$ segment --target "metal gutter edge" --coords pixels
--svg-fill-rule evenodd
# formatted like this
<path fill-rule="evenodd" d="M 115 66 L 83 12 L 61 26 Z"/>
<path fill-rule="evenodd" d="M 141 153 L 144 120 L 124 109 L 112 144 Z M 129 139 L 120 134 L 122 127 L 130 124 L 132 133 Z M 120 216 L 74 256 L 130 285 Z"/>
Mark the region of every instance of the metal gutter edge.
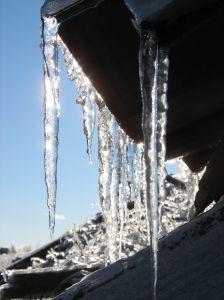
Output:
<path fill-rule="evenodd" d="M 75 4 L 83 2 L 83 0 L 46 0 L 44 4 L 41 9 L 41 16 L 44 17 L 54 16 L 65 9 L 66 9 L 71 6 Z"/>

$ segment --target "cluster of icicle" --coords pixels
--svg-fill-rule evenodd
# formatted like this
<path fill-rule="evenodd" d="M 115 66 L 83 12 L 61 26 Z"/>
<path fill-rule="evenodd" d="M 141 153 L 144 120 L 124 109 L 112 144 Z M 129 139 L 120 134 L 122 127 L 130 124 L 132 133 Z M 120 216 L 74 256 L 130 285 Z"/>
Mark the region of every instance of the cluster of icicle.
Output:
<path fill-rule="evenodd" d="M 82 105 L 83 115 L 83 126 L 87 141 L 87 150 L 90 162 L 92 159 L 92 142 L 96 118 L 98 121 L 98 145 L 99 167 L 99 187 L 100 201 L 104 217 L 106 221 L 108 240 L 108 262 L 115 262 L 120 256 L 122 244 L 122 232 L 123 224 L 128 205 L 135 203 L 136 216 L 141 219 L 145 213 L 146 202 L 145 195 L 145 169 L 143 153 L 144 149 L 142 144 L 135 144 L 123 131 L 114 117 L 107 108 L 104 102 L 69 51 L 63 42 L 57 35 L 57 23 L 55 18 L 44 18 L 44 25 L 43 47 L 45 64 L 45 172 L 48 195 L 48 203 L 50 219 L 50 230 L 54 231 L 54 218 L 56 198 L 56 189 L 57 185 L 56 178 L 57 164 L 58 142 L 59 102 L 59 92 L 58 63 L 56 57 L 59 44 L 62 51 L 67 69 L 69 78 L 75 85 L 79 94 L 78 104 Z"/>
<path fill-rule="evenodd" d="M 99 157 L 99 186 L 100 200 L 103 212 L 107 224 L 108 242 L 108 260 L 112 262 L 116 261 L 119 257 L 121 245 L 123 220 L 127 204 L 135 200 L 136 211 L 138 211 L 138 217 L 141 218 L 145 205 L 144 182 L 143 184 L 144 172 L 143 145 L 134 143 L 124 132 L 120 127 L 115 119 L 78 64 L 64 44 L 57 35 L 57 23 L 55 18 L 45 18 L 44 23 L 43 44 L 44 60 L 45 82 L 45 175 L 48 194 L 48 202 L 50 221 L 50 228 L 53 233 L 55 220 L 54 219 L 56 199 L 57 177 L 56 179 L 57 163 L 58 141 L 59 116 L 60 112 L 59 103 L 58 44 L 60 45 L 67 68 L 69 78 L 75 85 L 79 94 L 79 98 L 76 102 L 82 105 L 83 113 L 83 126 L 87 141 L 87 151 L 91 162 L 92 159 L 92 141 L 96 118 L 98 119 Z"/>
<path fill-rule="evenodd" d="M 123 225 L 128 205 L 135 205 L 136 214 L 140 220 L 144 212 L 145 204 L 143 180 L 144 174 L 143 144 L 135 144 L 125 133 L 121 128 L 115 118 L 111 113 L 100 96 L 96 91 L 64 43 L 60 40 L 59 42 L 64 58 L 67 67 L 69 79 L 74 83 L 80 96 L 76 102 L 82 105 L 83 115 L 83 126 L 87 141 L 87 152 L 91 162 L 92 152 L 92 142 L 95 124 L 97 123 L 98 133 L 98 147 L 99 169 L 99 190 L 100 202 L 103 214 L 106 224 L 108 239 L 108 261 L 111 262 L 118 260 L 121 255 Z"/>
<path fill-rule="evenodd" d="M 61 48 L 67 69 L 69 79 L 74 83 L 79 94 L 78 104 L 82 105 L 83 117 L 83 127 L 87 142 L 87 152 L 91 163 L 92 159 L 92 148 L 94 129 L 97 123 L 98 133 L 99 183 L 99 194 L 103 215 L 106 225 L 106 231 L 108 244 L 107 248 L 107 262 L 113 262 L 121 258 L 124 238 L 124 226 L 127 222 L 130 207 L 134 205 L 134 223 L 139 224 L 138 228 L 147 228 L 147 240 L 151 247 L 152 268 L 154 299 L 156 298 L 157 262 L 159 227 L 165 232 L 169 231 L 166 226 L 171 218 L 167 213 L 167 198 L 165 202 L 165 166 L 166 146 L 165 142 L 166 126 L 168 70 L 169 61 L 167 51 L 159 48 L 154 33 L 149 31 L 142 31 L 139 56 L 140 78 L 143 106 L 142 126 L 144 138 L 144 143 L 136 144 L 122 129 L 103 101 L 66 46 L 57 34 L 58 25 L 55 18 L 43 18 L 43 45 L 45 80 L 45 173 L 48 196 L 48 202 L 50 221 L 50 228 L 53 233 L 56 197 L 57 177 L 56 178 L 57 164 L 59 116 L 60 112 L 59 101 L 59 80 L 58 57 L 58 45 Z M 164 211 L 165 218 L 160 223 Z"/>
<path fill-rule="evenodd" d="M 91 162 L 92 152 L 92 141 L 96 115 L 98 114 L 98 140 L 99 172 L 99 190 L 101 207 L 106 224 L 108 240 L 108 262 L 114 262 L 120 257 L 123 226 L 127 206 L 134 202 L 136 218 L 141 219 L 144 212 L 148 231 L 148 240 L 151 245 L 152 253 L 152 258 L 154 290 L 156 290 L 157 270 L 158 232 L 159 227 L 158 194 L 160 199 L 164 198 L 165 160 L 165 151 L 166 103 L 167 75 L 168 61 L 163 53 L 158 61 L 157 44 L 152 37 L 147 35 L 140 48 L 140 78 L 142 90 L 143 106 L 143 124 L 144 144 L 136 144 L 126 135 L 93 87 L 91 83 L 62 41 L 57 37 L 57 23 L 55 18 L 44 18 L 43 46 L 45 63 L 45 163 L 46 182 L 48 193 L 48 204 L 50 212 L 50 229 L 54 231 L 54 218 L 56 198 L 56 179 L 58 144 L 59 100 L 58 54 L 57 42 L 61 47 L 68 72 L 69 79 L 75 83 L 80 96 L 76 103 L 82 104 L 84 129 L 87 140 L 87 150 Z M 159 62 L 162 67 L 157 67 Z M 160 75 L 157 70 L 161 71 Z"/>

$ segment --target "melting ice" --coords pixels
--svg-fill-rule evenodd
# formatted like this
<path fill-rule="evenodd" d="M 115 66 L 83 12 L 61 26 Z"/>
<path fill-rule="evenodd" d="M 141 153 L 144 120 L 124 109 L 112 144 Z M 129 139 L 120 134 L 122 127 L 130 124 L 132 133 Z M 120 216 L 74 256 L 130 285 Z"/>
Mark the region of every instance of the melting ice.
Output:
<path fill-rule="evenodd" d="M 79 98 L 75 101 L 82 106 L 83 116 L 83 130 L 86 137 L 87 143 L 87 152 L 89 157 L 89 161 L 92 162 L 92 144 L 93 136 L 95 125 L 95 116 L 96 112 L 95 104 L 99 97 L 88 78 L 86 77 L 81 68 L 71 54 L 61 39 L 59 37 L 59 44 L 63 54 L 64 59 L 67 69 L 68 77 L 75 85 L 79 94 Z"/>
<path fill-rule="evenodd" d="M 136 240 L 134 236 L 138 236 L 142 246 L 151 245 L 152 268 L 154 299 L 156 299 L 158 236 L 170 231 L 179 224 L 186 222 L 186 212 L 189 207 L 189 200 L 187 196 L 180 195 L 178 191 L 174 192 L 169 183 L 165 183 L 166 135 L 167 89 L 169 61 L 167 51 L 158 47 L 155 35 L 150 31 L 142 32 L 139 56 L 140 77 L 143 105 L 142 125 L 144 138 L 144 143 L 137 144 L 128 137 L 109 110 L 66 46 L 57 35 L 58 24 L 54 18 L 45 18 L 43 29 L 43 42 L 45 85 L 45 175 L 48 194 L 48 202 L 51 233 L 54 229 L 54 218 L 56 201 L 57 179 L 56 175 L 57 167 L 59 118 L 60 113 L 59 94 L 58 43 L 63 54 L 69 78 L 76 86 L 79 96 L 76 102 L 82 106 L 83 118 L 83 128 L 87 143 L 87 152 L 92 162 L 92 143 L 95 126 L 98 130 L 99 188 L 99 195 L 102 211 L 106 226 L 107 244 L 104 259 L 105 264 L 113 262 L 124 256 L 126 247 L 130 242 L 127 237 L 132 235 L 132 241 Z M 136 245 L 140 243 L 131 242 L 134 249 L 141 250 Z M 160 222 L 163 230 L 159 231 Z"/>
<path fill-rule="evenodd" d="M 92 139 L 97 116 L 98 130 L 98 148 L 99 170 L 99 193 L 100 201 L 104 218 L 106 220 L 108 241 L 107 254 L 107 262 L 115 262 L 120 256 L 122 244 L 122 229 L 126 218 L 128 218 L 127 211 L 127 206 L 135 201 L 136 205 L 136 217 L 145 213 L 144 206 L 145 202 L 143 199 L 145 194 L 143 184 L 144 174 L 142 161 L 143 145 L 136 145 L 125 133 L 121 128 L 116 120 L 109 110 L 100 96 L 96 91 L 89 80 L 84 73 L 63 42 L 58 40 L 62 50 L 67 68 L 69 78 L 76 86 L 80 96 L 77 102 L 82 105 L 83 109 L 84 132 L 87 139 L 87 145 L 91 147 L 86 151 L 90 154 L 92 151 Z"/>
<path fill-rule="evenodd" d="M 155 33 L 147 29 L 141 29 L 141 36 L 139 58 L 139 72 L 141 88 L 143 108 L 142 117 L 142 125 L 144 140 L 144 152 L 146 175 L 146 201 L 148 232 L 148 239 L 151 246 L 151 262 L 153 281 L 153 296 L 156 300 L 156 291 L 158 271 L 158 246 L 159 228 L 161 217 L 161 213 L 165 198 L 165 180 L 166 174 L 165 170 L 166 150 L 166 142 L 167 104 L 168 70 L 169 62 L 167 50 L 158 47 L 157 39 Z"/>
<path fill-rule="evenodd" d="M 57 169 L 58 147 L 59 116 L 60 115 L 59 92 L 59 79 L 58 56 L 57 35 L 58 25 L 55 18 L 44 18 L 42 42 L 43 44 L 44 68 L 45 88 L 44 102 L 45 112 L 44 127 L 45 125 L 45 180 L 47 188 L 49 215 L 49 225 L 52 236 L 54 232 L 56 200 L 57 184 Z"/>
<path fill-rule="evenodd" d="M 157 93 L 158 63 L 158 47 L 155 35 L 150 32 L 142 32 L 141 37 L 139 57 L 139 69 L 142 98 L 143 107 L 142 118 L 142 125 L 144 140 L 144 147 L 145 145 L 144 153 L 146 172 L 146 197 L 147 209 L 148 237 L 151 248 L 151 263 L 152 269 L 154 298 L 156 298 L 157 270 L 158 260 L 157 256 L 158 248 L 158 190 L 157 147 L 157 100 L 158 102 Z"/>

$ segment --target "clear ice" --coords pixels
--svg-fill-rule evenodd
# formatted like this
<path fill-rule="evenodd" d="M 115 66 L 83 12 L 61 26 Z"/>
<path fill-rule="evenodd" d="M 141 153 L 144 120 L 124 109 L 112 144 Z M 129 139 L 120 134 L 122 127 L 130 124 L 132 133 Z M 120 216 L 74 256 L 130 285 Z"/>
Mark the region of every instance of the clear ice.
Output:
<path fill-rule="evenodd" d="M 49 226 L 52 237 L 53 236 L 55 224 L 56 195 L 57 189 L 57 170 L 58 148 L 59 114 L 60 116 L 59 91 L 59 78 L 58 55 L 57 35 L 58 25 L 55 18 L 43 18 L 43 31 L 42 42 L 44 61 L 44 74 L 45 92 L 44 97 L 45 117 L 44 121 L 45 135 L 45 153 L 44 157 L 45 169 L 45 179 L 47 190 L 48 201 L 47 202 L 49 210 Z"/>
<path fill-rule="evenodd" d="M 147 29 L 141 30 L 141 38 L 139 56 L 139 72 L 141 88 L 143 108 L 142 117 L 142 125 L 144 140 L 144 152 L 146 176 L 145 182 L 146 188 L 146 209 L 147 213 L 146 217 L 148 225 L 148 237 L 151 248 L 151 262 L 153 289 L 153 296 L 156 300 L 156 292 L 158 272 L 158 249 L 159 227 L 163 228 L 162 223 L 162 210 L 165 200 L 165 181 L 166 173 L 165 169 L 166 151 L 166 134 L 167 112 L 168 107 L 167 102 L 168 72 L 169 62 L 167 50 L 158 47 L 157 39 L 155 33 Z"/>
<path fill-rule="evenodd" d="M 155 300 L 156 298 L 156 291 L 158 267 L 158 221 L 159 217 L 158 212 L 158 182 L 157 149 L 157 90 L 158 68 L 158 46 L 155 34 L 147 30 L 148 31 L 142 31 L 141 38 L 139 56 L 139 71 L 143 106 L 142 119 L 142 125 L 144 140 L 144 147 L 145 145 L 144 153 L 146 173 L 146 198 L 147 220 L 150 231 L 148 229 L 148 237 L 151 248 L 151 262 L 152 272 L 153 294 Z"/>
<path fill-rule="evenodd" d="M 73 57 L 72 55 L 61 39 L 59 37 L 59 44 L 62 51 L 67 70 L 69 80 L 73 82 L 75 85 L 79 94 L 79 98 L 75 101 L 82 106 L 83 116 L 83 130 L 86 137 L 87 145 L 87 151 L 89 158 L 90 164 L 92 161 L 92 144 L 95 125 L 96 110 L 95 105 L 99 96 L 98 96 L 89 79 L 86 77 L 78 63 Z"/>
<path fill-rule="evenodd" d="M 186 184 L 187 189 L 183 191 L 177 188 L 171 183 L 165 182 L 166 172 L 165 168 L 166 152 L 167 95 L 169 59 L 166 49 L 158 48 L 156 37 L 153 32 L 148 31 L 142 32 L 139 56 L 139 71 L 143 104 L 142 128 L 145 142 L 137 144 L 123 131 L 116 119 L 109 110 L 69 50 L 57 34 L 58 25 L 55 18 L 43 18 L 43 43 L 45 86 L 45 177 L 47 187 L 50 222 L 50 229 L 53 234 L 55 222 L 54 218 L 56 202 L 57 177 L 58 135 L 60 110 L 59 95 L 58 43 L 62 51 L 69 78 L 75 85 L 79 94 L 79 98 L 76 102 L 81 105 L 83 114 L 83 128 L 87 143 L 87 152 L 92 162 L 92 144 L 94 128 L 98 129 L 99 189 L 99 197 L 105 224 L 82 226 L 82 238 L 85 237 L 86 246 L 82 248 L 82 243 L 76 229 L 73 230 L 74 248 L 69 254 L 69 258 L 62 262 L 65 266 L 71 263 L 80 264 L 96 263 L 98 259 L 105 264 L 112 263 L 119 259 L 132 255 L 150 243 L 151 247 L 153 294 L 155 300 L 158 268 L 158 238 L 187 221 L 187 216 L 194 197 L 199 177 L 188 171 L 181 160 L 175 162 L 180 164 L 181 174 L 174 175 Z M 87 238 L 91 231 L 95 232 L 97 226 L 97 233 L 92 239 Z M 56 260 L 56 254 L 52 252 L 50 256 Z"/>
<path fill-rule="evenodd" d="M 157 93 L 157 103 L 158 101 L 157 108 L 157 149 L 158 171 L 158 203 L 160 227 L 159 229 L 163 231 L 162 220 L 162 214 L 166 193 L 165 181 L 166 175 L 165 163 L 166 161 L 166 137 L 167 115 L 168 105 L 167 101 L 168 79 L 169 64 L 168 49 L 160 47 L 158 51 L 158 73 L 157 86 L 158 84 Z"/>
<path fill-rule="evenodd" d="M 91 159 L 92 147 L 92 139 L 97 116 L 98 124 L 98 148 L 99 170 L 99 196 L 103 214 L 107 227 L 108 246 L 107 249 L 107 262 L 111 263 L 117 260 L 121 255 L 121 249 L 123 245 L 123 226 L 126 218 L 128 218 L 127 211 L 127 206 L 136 201 L 136 212 L 135 217 L 140 217 L 144 210 L 142 181 L 144 178 L 142 167 L 143 145 L 136 145 L 124 132 L 120 127 L 118 123 L 92 85 L 89 79 L 86 77 L 81 68 L 61 39 L 58 40 L 62 51 L 67 69 L 69 79 L 74 83 L 80 96 L 76 102 L 82 105 L 83 111 L 84 132 L 87 139 L 87 151 Z"/>
<path fill-rule="evenodd" d="M 118 258 L 117 243 L 118 225 L 118 221 L 117 190 L 116 192 L 117 186 L 116 165 L 114 165 L 115 156 L 114 143 L 115 136 L 114 135 L 114 128 L 115 122 L 114 118 L 105 105 L 103 105 L 99 108 L 98 123 L 98 144 L 99 172 L 99 193 L 103 216 L 107 226 L 108 244 L 107 253 L 109 262 L 115 262 Z"/>

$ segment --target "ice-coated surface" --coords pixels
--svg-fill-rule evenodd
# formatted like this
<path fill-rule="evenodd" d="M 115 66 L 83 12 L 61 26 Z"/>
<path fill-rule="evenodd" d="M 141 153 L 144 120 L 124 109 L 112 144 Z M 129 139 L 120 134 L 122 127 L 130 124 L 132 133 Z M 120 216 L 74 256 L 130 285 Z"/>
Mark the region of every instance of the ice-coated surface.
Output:
<path fill-rule="evenodd" d="M 44 68 L 44 74 L 45 92 L 44 97 L 45 117 L 44 121 L 45 135 L 45 154 L 44 158 L 45 166 L 45 180 L 47 188 L 48 201 L 47 202 L 49 210 L 49 227 L 52 236 L 54 232 L 56 203 L 57 181 L 57 169 L 58 147 L 59 116 L 60 115 L 59 92 L 59 78 L 58 55 L 57 35 L 58 27 L 56 19 L 52 17 L 53 18 L 43 18 L 43 33 L 42 40 L 43 44 Z"/>

